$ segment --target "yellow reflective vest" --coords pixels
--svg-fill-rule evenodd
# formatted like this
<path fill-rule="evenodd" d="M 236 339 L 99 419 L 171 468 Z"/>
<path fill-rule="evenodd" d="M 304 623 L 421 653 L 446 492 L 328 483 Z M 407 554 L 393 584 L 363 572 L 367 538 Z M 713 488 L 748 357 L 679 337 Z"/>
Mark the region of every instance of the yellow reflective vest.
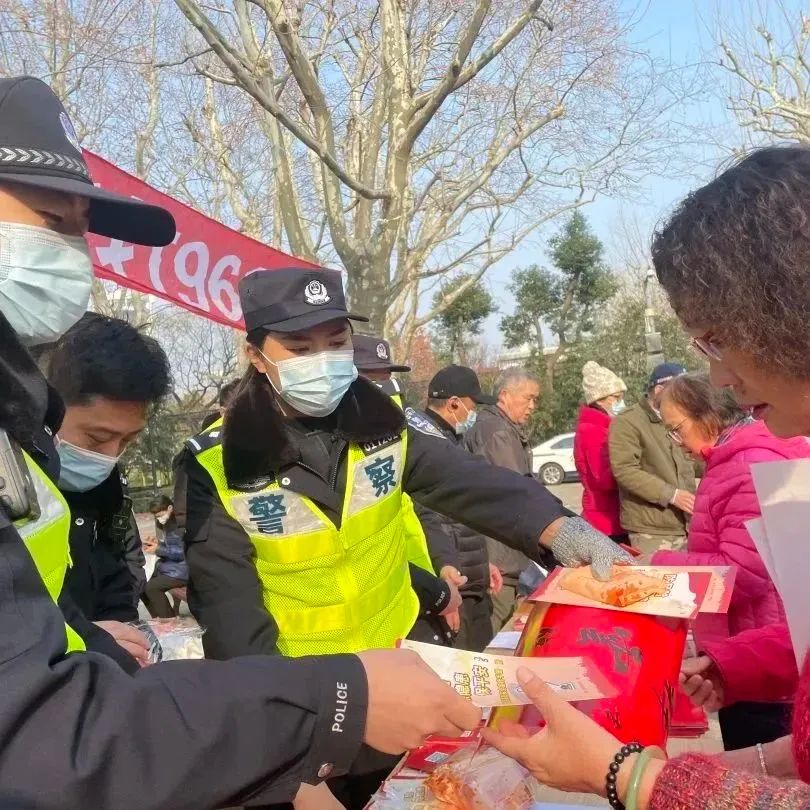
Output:
<path fill-rule="evenodd" d="M 24 454 L 37 497 L 40 513 L 39 518 L 18 520 L 14 524 L 24 543 L 51 598 L 56 602 L 62 589 L 67 569 L 70 563 L 69 536 L 71 523 L 69 507 L 57 488 L 28 454 Z M 66 652 L 85 651 L 85 644 L 79 635 L 66 622 Z"/>
<path fill-rule="evenodd" d="M 209 472 L 226 512 L 244 528 L 255 550 L 255 564 L 266 608 L 279 628 L 278 650 L 289 656 L 354 652 L 366 649 L 391 647 L 410 632 L 419 612 L 419 601 L 411 586 L 409 561 L 432 570 L 422 529 L 409 498 L 402 492 L 402 478 L 407 448 L 407 431 L 383 441 L 362 445 L 349 443 L 346 482 L 340 528 L 335 525 L 311 499 L 288 488 L 290 481 L 283 474 L 252 492 L 231 488 L 225 478 L 220 441 L 218 423 L 203 434 L 206 440 L 189 442 L 199 463 Z"/>

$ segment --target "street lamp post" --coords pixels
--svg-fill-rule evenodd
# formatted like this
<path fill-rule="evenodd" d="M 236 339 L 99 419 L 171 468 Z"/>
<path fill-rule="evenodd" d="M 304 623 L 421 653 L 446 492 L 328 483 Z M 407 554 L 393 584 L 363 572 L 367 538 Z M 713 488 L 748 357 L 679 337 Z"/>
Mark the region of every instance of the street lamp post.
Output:
<path fill-rule="evenodd" d="M 645 341 L 647 357 L 647 365 L 648 371 L 652 371 L 660 363 L 664 362 L 664 358 L 661 335 L 656 329 L 655 319 L 656 313 L 654 302 L 654 290 L 655 280 L 652 268 L 649 268 L 644 281 L 644 289 L 645 309 L 644 313 L 645 329 Z"/>

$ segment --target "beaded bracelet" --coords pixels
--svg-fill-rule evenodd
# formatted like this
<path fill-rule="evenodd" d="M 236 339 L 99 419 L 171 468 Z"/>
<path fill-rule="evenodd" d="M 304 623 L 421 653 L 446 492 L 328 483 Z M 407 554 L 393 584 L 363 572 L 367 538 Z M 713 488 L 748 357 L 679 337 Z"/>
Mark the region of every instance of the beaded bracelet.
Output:
<path fill-rule="evenodd" d="M 619 800 L 617 786 L 617 777 L 621 766 L 626 759 L 633 754 L 639 753 L 643 750 L 643 746 L 637 742 L 632 742 L 623 746 L 615 755 L 609 767 L 605 783 L 607 800 L 613 810 L 624 810 L 624 804 Z"/>

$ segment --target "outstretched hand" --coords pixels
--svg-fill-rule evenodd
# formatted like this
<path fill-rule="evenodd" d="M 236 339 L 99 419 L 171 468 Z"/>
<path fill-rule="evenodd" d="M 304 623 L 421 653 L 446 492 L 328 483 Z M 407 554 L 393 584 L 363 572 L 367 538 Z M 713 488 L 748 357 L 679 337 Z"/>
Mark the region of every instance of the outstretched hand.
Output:
<path fill-rule="evenodd" d="M 588 717 L 555 694 L 542 680 L 525 668 L 518 669 L 518 682 L 545 719 L 547 726 L 533 734 L 520 724 L 504 722 L 499 731 L 484 729 L 485 741 L 522 764 L 543 784 L 565 791 L 584 792 L 605 795 L 605 779 L 610 763 L 622 744 Z"/>
<path fill-rule="evenodd" d="M 709 712 L 718 711 L 724 704 L 724 691 L 720 676 L 711 658 L 705 655 L 700 655 L 695 657 L 684 659 L 681 666 L 680 683 L 684 691 L 695 706 L 702 707 Z"/>

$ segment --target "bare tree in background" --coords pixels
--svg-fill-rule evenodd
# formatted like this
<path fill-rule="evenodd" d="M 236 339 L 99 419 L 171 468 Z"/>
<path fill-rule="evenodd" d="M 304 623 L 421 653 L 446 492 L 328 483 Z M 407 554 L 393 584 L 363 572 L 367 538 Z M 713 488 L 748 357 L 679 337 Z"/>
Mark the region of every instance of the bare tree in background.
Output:
<path fill-rule="evenodd" d="M 174 382 L 173 394 L 176 406 L 191 412 L 203 411 L 216 406 L 221 389 L 229 381 L 240 375 L 240 354 L 238 334 L 234 329 L 207 321 L 194 314 L 175 308 L 156 321 L 152 334 L 164 347 L 171 363 Z"/>
<path fill-rule="evenodd" d="M 541 225 L 602 193 L 618 193 L 646 170 L 665 174 L 672 151 L 664 113 L 677 98 L 660 94 L 655 67 L 625 45 L 625 34 L 612 5 L 604 0 L 515 0 L 464 2 L 457 0 L 322 0 L 292 3 L 281 0 L 174 0 L 202 38 L 189 46 L 192 53 L 208 46 L 216 55 L 191 60 L 206 79 L 241 89 L 259 108 L 275 173 L 280 230 L 293 253 L 322 260 L 333 255 L 347 268 L 349 296 L 371 316 L 371 329 L 406 338 L 443 311 L 463 287 L 425 312 L 418 307 L 424 284 L 437 277 L 465 273 L 471 285 Z"/>
<path fill-rule="evenodd" d="M 810 14 L 797 3 L 789 3 L 782 0 L 769 0 L 767 6 L 757 6 L 758 20 L 752 21 L 748 30 L 728 31 L 723 20 L 719 23 L 717 41 L 722 54 L 719 63 L 730 79 L 727 103 L 742 127 L 754 135 L 754 142 L 787 140 L 810 144 Z"/>

